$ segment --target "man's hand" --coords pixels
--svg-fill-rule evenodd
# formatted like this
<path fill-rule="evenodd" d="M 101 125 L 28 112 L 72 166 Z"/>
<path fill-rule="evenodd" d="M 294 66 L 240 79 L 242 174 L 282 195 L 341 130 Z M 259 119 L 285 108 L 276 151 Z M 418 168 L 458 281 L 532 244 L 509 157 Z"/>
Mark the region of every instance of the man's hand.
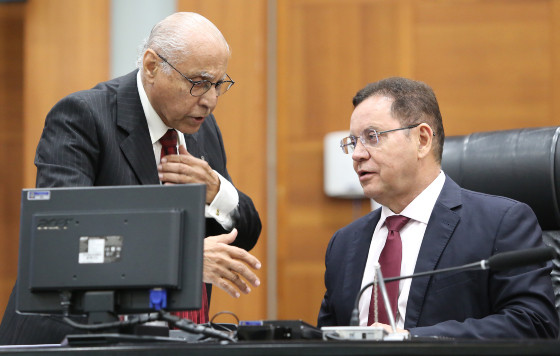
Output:
<path fill-rule="evenodd" d="M 384 324 L 377 322 L 375 323 L 373 323 L 369 326 L 374 327 L 381 327 L 385 329 L 389 334 L 393 333 L 393 331 L 390 325 Z M 397 328 L 396 331 L 397 333 L 401 333 L 410 334 L 410 332 L 408 330 L 402 329 Z"/>
<path fill-rule="evenodd" d="M 243 249 L 229 245 L 234 241 L 237 236 L 237 230 L 233 229 L 230 233 L 216 236 L 207 237 L 204 242 L 203 265 L 203 282 L 210 283 L 222 289 L 232 296 L 236 298 L 240 297 L 239 290 L 245 294 L 251 293 L 251 289 L 246 281 L 256 287 L 260 286 L 260 281 L 250 268 L 258 270 L 261 266 L 260 261 Z"/>
<path fill-rule="evenodd" d="M 162 158 L 158 168 L 159 179 L 166 184 L 174 184 L 197 183 L 206 184 L 206 204 L 212 203 L 220 188 L 220 180 L 218 176 L 212 169 L 206 161 L 196 158 L 189 153 L 182 144 L 179 148 L 179 155 L 168 155 Z"/>

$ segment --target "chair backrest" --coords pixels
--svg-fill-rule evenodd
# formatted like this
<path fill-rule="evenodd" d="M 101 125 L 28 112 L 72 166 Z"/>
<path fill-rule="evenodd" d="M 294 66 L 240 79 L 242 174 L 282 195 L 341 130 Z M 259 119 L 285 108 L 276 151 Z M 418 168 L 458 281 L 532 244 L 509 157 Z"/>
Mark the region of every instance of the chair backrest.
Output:
<path fill-rule="evenodd" d="M 560 211 L 559 207 L 560 195 L 560 127 L 547 127 L 474 133 L 466 136 L 456 136 L 446 137 L 443 151 L 442 166 L 443 170 L 462 187 L 476 191 L 509 197 L 526 203 L 533 209 L 543 230 L 560 230 Z"/>
<path fill-rule="evenodd" d="M 490 194 L 504 196 L 526 203 L 533 209 L 543 230 L 543 239 L 546 244 L 555 248 L 557 253 L 560 253 L 560 211 L 559 207 L 560 195 L 560 127 L 545 127 L 475 133 L 463 136 L 453 136 L 445 138 L 442 162 L 442 170 L 464 188 Z M 551 275 L 556 297 L 556 308 L 560 313 L 560 260 L 556 257 Z"/>

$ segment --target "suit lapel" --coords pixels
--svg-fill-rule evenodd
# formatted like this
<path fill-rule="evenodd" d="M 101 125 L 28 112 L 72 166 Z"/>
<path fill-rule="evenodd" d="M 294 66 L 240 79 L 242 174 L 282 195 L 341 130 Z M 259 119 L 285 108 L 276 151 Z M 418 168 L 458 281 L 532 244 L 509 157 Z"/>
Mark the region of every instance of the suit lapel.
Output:
<path fill-rule="evenodd" d="M 446 181 L 439 197 L 435 205 L 426 229 L 419 253 L 415 269 L 415 273 L 433 270 L 437 267 L 446 246 L 460 220 L 460 216 L 452 210 L 461 204 L 460 191 L 460 187 L 447 176 Z M 405 328 L 409 328 L 416 327 L 421 314 L 428 287 L 430 283 L 431 277 L 420 277 L 412 280 L 411 286 L 408 299 L 406 313 Z"/>
<path fill-rule="evenodd" d="M 198 143 L 199 136 L 199 132 L 197 132 L 193 134 L 184 134 L 187 151 L 192 155 L 197 158 L 202 158 L 203 156 L 200 145 Z"/>
<path fill-rule="evenodd" d="M 123 81 L 117 90 L 117 125 L 127 132 L 128 134 L 121 142 L 120 146 L 123 153 L 141 184 L 160 184 L 156 166 L 154 159 L 145 159 L 154 156 L 146 118 L 141 103 L 136 83 L 136 76 L 137 70 L 123 77 Z"/>

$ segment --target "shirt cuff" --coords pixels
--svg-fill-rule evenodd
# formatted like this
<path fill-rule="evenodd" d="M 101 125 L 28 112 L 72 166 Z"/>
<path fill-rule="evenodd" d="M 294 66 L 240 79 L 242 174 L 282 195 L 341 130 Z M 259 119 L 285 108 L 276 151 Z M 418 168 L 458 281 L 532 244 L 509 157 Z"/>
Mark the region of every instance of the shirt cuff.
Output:
<path fill-rule="evenodd" d="M 220 180 L 220 189 L 211 204 L 205 206 L 205 217 L 214 219 L 226 230 L 231 230 L 234 226 L 234 218 L 239 202 L 239 196 L 237 191 L 233 184 L 216 172 Z"/>

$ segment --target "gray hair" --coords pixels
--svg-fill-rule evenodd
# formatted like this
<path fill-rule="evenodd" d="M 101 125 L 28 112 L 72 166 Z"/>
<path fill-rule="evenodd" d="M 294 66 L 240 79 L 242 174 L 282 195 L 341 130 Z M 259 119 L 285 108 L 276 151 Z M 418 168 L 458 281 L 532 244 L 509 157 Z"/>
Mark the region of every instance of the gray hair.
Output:
<path fill-rule="evenodd" d="M 190 12 L 181 12 L 170 15 L 154 26 L 148 38 L 145 39 L 139 49 L 136 66 L 141 70 L 143 63 L 143 57 L 147 49 L 152 49 L 174 65 L 181 63 L 184 58 L 189 55 L 191 51 L 189 47 L 191 43 L 188 39 L 194 33 L 210 41 L 219 41 L 223 43 L 229 53 L 231 53 L 229 46 L 223 35 L 215 25 L 203 16 L 199 14 Z M 162 62 L 161 68 L 165 73 L 169 73 L 173 70 Z"/>

